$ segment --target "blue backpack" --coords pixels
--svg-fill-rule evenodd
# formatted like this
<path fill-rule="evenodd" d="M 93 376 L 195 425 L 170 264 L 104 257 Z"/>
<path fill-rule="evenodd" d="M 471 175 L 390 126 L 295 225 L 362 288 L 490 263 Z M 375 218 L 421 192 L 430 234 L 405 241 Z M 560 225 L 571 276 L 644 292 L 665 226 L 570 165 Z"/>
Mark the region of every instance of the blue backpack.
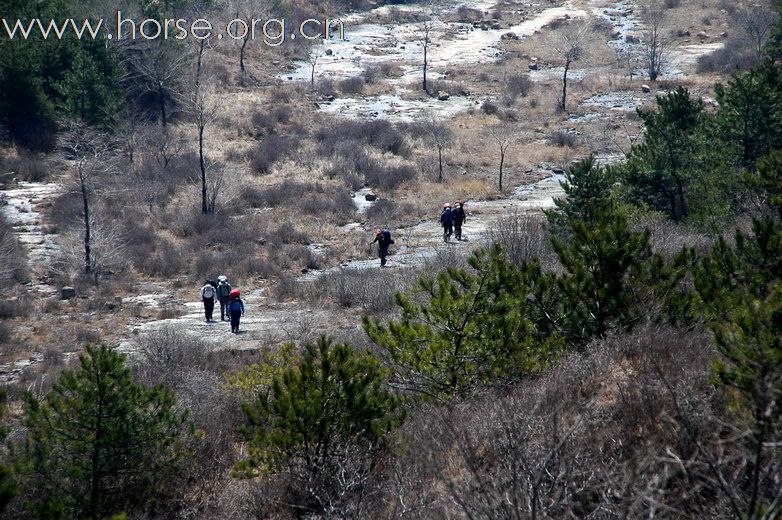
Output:
<path fill-rule="evenodd" d="M 242 311 L 243 304 L 242 304 L 241 300 L 237 299 L 236 299 L 229 301 L 228 310 L 231 312 L 238 311 Z"/>

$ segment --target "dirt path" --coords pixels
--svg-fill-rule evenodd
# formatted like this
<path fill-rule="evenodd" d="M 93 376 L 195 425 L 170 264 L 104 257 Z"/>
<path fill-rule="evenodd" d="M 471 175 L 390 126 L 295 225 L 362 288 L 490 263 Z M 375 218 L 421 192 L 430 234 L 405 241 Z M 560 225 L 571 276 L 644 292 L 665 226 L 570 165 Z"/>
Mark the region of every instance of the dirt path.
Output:
<path fill-rule="evenodd" d="M 36 291 L 49 295 L 57 292 L 56 288 L 48 284 L 46 274 L 53 257 L 58 251 L 54 235 L 46 233 L 42 224 L 41 207 L 53 200 L 55 196 L 62 192 L 62 185 L 51 183 L 19 182 L 14 188 L 0 191 L 0 210 L 15 232 L 20 242 L 26 251 L 33 287 Z"/>
<path fill-rule="evenodd" d="M 335 313 L 312 306 L 309 302 L 281 303 L 269 299 L 264 288 L 255 288 L 242 295 L 246 305 L 246 316 L 242 319 L 240 335 L 231 334 L 229 324 L 224 322 L 206 323 L 201 302 L 195 299 L 184 304 L 185 314 L 175 318 L 151 321 L 133 325 L 129 331 L 129 338 L 120 345 L 121 350 L 132 353 L 134 346 L 133 339 L 135 335 L 149 333 L 164 327 L 174 327 L 212 342 L 218 349 L 257 349 L 260 344 L 268 344 L 290 339 L 295 340 L 307 335 L 325 333 L 333 334 L 340 329 L 355 328 L 356 324 L 342 324 L 335 321 Z M 442 230 L 437 221 L 426 221 L 410 228 L 394 230 L 396 243 L 389 258 L 389 267 L 400 269 L 419 267 L 429 258 L 446 248 L 464 248 L 465 252 L 486 243 L 491 224 L 518 211 L 538 211 L 552 207 L 554 199 L 564 195 L 560 183 L 563 175 L 552 175 L 538 182 L 518 187 L 509 198 L 489 201 L 467 201 L 468 220 L 463 228 L 464 242 L 443 243 Z M 321 276 L 345 270 L 364 270 L 379 269 L 379 261 L 371 254 L 368 258 L 351 260 L 328 269 L 311 271 L 298 277 L 298 283 L 314 282 Z M 163 287 L 158 293 L 138 296 L 128 299 L 154 306 L 169 298 Z M 369 231 L 361 226 L 353 231 L 368 236 Z M 199 288 L 194 287 L 192 292 L 195 297 Z M 219 307 L 214 314 L 219 321 Z"/>

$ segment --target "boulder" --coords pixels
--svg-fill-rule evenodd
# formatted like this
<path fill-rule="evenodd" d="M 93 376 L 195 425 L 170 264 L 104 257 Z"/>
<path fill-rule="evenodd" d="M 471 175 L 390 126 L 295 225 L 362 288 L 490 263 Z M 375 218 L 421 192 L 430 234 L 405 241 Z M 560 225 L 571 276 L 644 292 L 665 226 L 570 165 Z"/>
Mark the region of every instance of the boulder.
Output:
<path fill-rule="evenodd" d="M 552 173 L 556 175 L 561 175 L 565 173 L 563 169 L 559 168 L 552 168 Z"/>
<path fill-rule="evenodd" d="M 644 84 L 642 85 L 641 86 L 641 91 L 644 93 L 649 93 L 651 92 L 651 88 L 648 85 Z"/>
<path fill-rule="evenodd" d="M 519 40 L 519 36 L 516 33 L 512 32 L 507 32 L 502 35 L 501 38 L 507 40 Z"/>
<path fill-rule="evenodd" d="M 63 300 L 68 300 L 73 298 L 76 296 L 76 292 L 75 288 L 68 286 L 64 286 L 66 287 L 62 287 L 60 292 L 62 301 Z"/>
<path fill-rule="evenodd" d="M 501 27 L 501 25 L 499 21 L 493 20 L 490 25 L 491 29 L 495 30 L 499 30 Z"/>
<path fill-rule="evenodd" d="M 627 43 L 636 44 L 640 43 L 641 39 L 637 36 L 632 35 L 628 34 L 627 36 L 626 34 L 625 40 Z"/>
<path fill-rule="evenodd" d="M 333 55 L 333 50 L 331 49 L 326 49 L 325 54 L 325 55 L 329 56 Z"/>
<path fill-rule="evenodd" d="M 528 69 L 530 70 L 537 71 L 538 69 L 538 63 L 537 61 L 533 61 L 528 64 Z"/>
<path fill-rule="evenodd" d="M 450 95 L 449 93 L 441 91 L 439 91 L 438 94 L 438 100 L 443 101 L 445 101 L 449 99 Z"/>
<path fill-rule="evenodd" d="M 369 202 L 373 202 L 377 200 L 377 195 L 375 194 L 370 192 L 365 194 L 365 200 Z"/>
<path fill-rule="evenodd" d="M 709 37 L 708 33 L 707 33 L 704 31 L 699 31 L 696 36 L 699 38 L 704 39 L 708 39 Z"/>

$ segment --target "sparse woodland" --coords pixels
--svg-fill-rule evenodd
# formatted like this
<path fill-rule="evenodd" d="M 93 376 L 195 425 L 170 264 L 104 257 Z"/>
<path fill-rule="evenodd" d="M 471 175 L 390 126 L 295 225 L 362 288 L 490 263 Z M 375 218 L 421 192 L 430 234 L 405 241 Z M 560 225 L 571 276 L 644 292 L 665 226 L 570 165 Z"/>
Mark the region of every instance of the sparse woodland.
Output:
<path fill-rule="evenodd" d="M 3 18 L 98 16 L 118 9 L 140 18 L 284 16 L 294 21 L 360 11 L 376 24 L 409 23 L 424 31 L 421 77 L 391 62 L 366 66 L 351 78 L 340 77 L 315 42 L 292 40 L 275 49 L 250 41 L 13 41 L 0 36 L 0 189 L 9 201 L 18 189 L 53 187 L 43 202 L 19 205 L 24 227 L 0 214 L 0 367 L 0 437 L 0 515 L 10 519 L 255 519 L 782 519 L 782 21 L 782 3 L 697 0 L 571 3 L 589 19 L 555 18 L 525 37 L 501 36 L 497 62 L 442 66 L 442 52 L 454 23 L 480 32 L 482 23 L 511 27 L 562 3 L 529 6 L 500 2 L 490 10 L 427 3 L 426 17 L 408 5 L 383 7 L 371 2 L 173 1 L 0 0 Z M 205 279 L 226 273 L 265 327 L 227 343 L 219 327 L 188 329 L 187 310 Z M 341 264 L 367 257 L 375 228 L 392 227 L 398 251 L 433 251 L 420 262 L 387 269 L 338 269 Z M 500 211 L 472 243 L 442 245 L 435 222 L 441 203 L 467 199 L 468 224 Z M 394 96 L 426 109 L 410 120 L 328 113 L 331 104 Z M 561 175 L 563 193 L 548 207 L 518 211 L 519 190 L 553 173 Z M 637 15 L 638 33 L 614 35 L 617 19 Z M 454 100 L 468 99 L 463 111 L 431 110 Z M 377 196 L 366 208 L 355 202 L 364 191 Z M 59 297 L 62 287 L 73 288 L 76 298 Z M 420 237 L 421 229 L 434 229 L 431 243 Z"/>

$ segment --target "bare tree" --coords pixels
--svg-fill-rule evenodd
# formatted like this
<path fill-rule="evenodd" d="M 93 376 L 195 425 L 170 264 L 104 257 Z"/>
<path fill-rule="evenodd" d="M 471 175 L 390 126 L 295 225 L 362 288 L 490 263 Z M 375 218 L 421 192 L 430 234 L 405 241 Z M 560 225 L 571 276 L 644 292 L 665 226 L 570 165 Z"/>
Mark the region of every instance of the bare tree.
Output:
<path fill-rule="evenodd" d="M 240 85 L 245 87 L 246 75 L 246 56 L 249 45 L 253 40 L 262 36 L 262 27 L 261 20 L 269 20 L 279 5 L 279 0 L 231 0 L 230 8 L 234 17 L 233 23 L 231 27 L 232 37 L 236 43 L 239 51 Z"/>
<path fill-rule="evenodd" d="M 586 54 L 585 44 L 590 33 L 588 24 L 569 24 L 562 30 L 554 40 L 552 47 L 562 62 L 564 67 L 562 93 L 558 105 L 562 111 L 566 111 L 568 79 L 568 74 L 570 69 L 573 64 L 585 58 Z"/>
<path fill-rule="evenodd" d="M 643 34 L 644 55 L 647 72 L 650 80 L 655 81 L 664 71 L 667 66 L 668 60 L 668 42 L 665 34 L 667 22 L 666 12 L 664 6 L 662 6 L 658 0 L 649 0 L 643 7 L 642 16 L 645 26 Z"/>
<path fill-rule="evenodd" d="M 198 138 L 198 145 L 199 165 L 201 180 L 201 209 L 203 214 L 213 213 L 217 195 L 214 189 L 212 191 L 214 196 L 210 198 L 208 194 L 208 173 L 209 167 L 205 153 L 205 135 L 207 127 L 213 123 L 217 114 L 217 106 L 214 89 L 204 72 L 204 60 L 205 52 L 210 48 L 208 40 L 200 40 L 196 55 L 197 59 L 194 74 L 193 92 L 189 105 L 189 109 L 196 127 Z"/>
<path fill-rule="evenodd" d="M 503 189 L 503 181 L 504 165 L 507 152 L 510 147 L 516 140 L 516 134 L 506 125 L 501 124 L 490 128 L 488 136 L 490 141 L 499 152 L 500 156 L 498 184 L 498 188 L 501 192 Z"/>
<path fill-rule="evenodd" d="M 154 41 L 137 44 L 127 50 L 126 73 L 122 81 L 129 85 L 129 91 L 136 97 L 138 104 L 143 107 L 151 102 L 158 113 L 159 119 L 163 128 L 167 128 L 174 107 L 176 107 L 186 89 L 188 75 L 189 60 L 187 49 L 178 43 Z"/>
<path fill-rule="evenodd" d="M 423 123 L 426 134 L 425 139 L 429 144 L 437 149 L 438 157 L 438 182 L 443 182 L 443 150 L 452 143 L 453 135 L 447 126 L 438 121 L 433 113 L 428 113 Z"/>
<path fill-rule="evenodd" d="M 320 57 L 320 50 L 316 48 L 311 50 L 307 57 L 307 60 L 310 65 L 311 69 L 311 89 L 315 89 L 315 76 L 317 63 Z"/>
<path fill-rule="evenodd" d="M 92 198 L 99 185 L 98 179 L 110 172 L 113 166 L 113 151 L 110 140 L 107 136 L 87 127 L 77 124 L 63 137 L 62 146 L 68 159 L 73 160 L 79 192 L 82 200 L 84 273 L 88 275 L 93 274 L 97 283 L 98 272 L 95 267 L 92 251 Z"/>
<path fill-rule="evenodd" d="M 734 16 L 735 19 L 753 45 L 753 48 L 758 56 L 762 55 L 765 44 L 773 29 L 777 20 L 777 16 L 775 12 L 764 5 L 752 5 L 744 7 L 737 7 Z"/>
<path fill-rule="evenodd" d="M 433 22 L 431 19 L 424 22 L 421 28 L 421 41 L 423 56 L 422 70 L 423 74 L 422 85 L 423 90 L 428 93 L 427 75 L 428 65 L 428 53 L 431 37 Z"/>

